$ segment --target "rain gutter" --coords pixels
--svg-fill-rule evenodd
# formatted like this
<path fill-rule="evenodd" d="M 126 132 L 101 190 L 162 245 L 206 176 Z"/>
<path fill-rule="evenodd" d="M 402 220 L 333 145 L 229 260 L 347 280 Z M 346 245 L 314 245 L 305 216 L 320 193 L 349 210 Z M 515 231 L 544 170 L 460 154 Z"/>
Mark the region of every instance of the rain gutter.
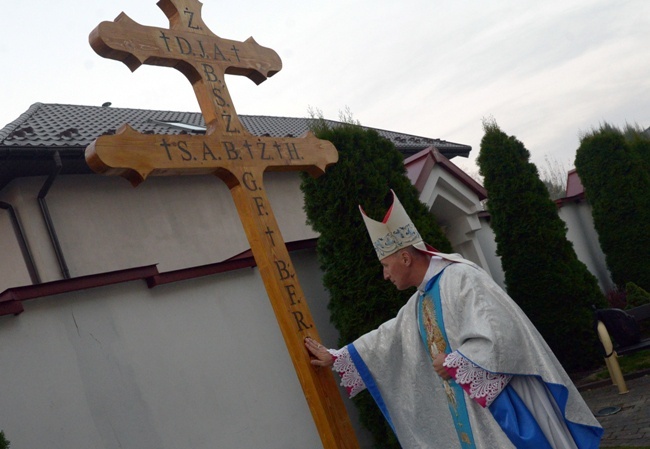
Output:
<path fill-rule="evenodd" d="M 46 180 L 38 195 L 38 200 L 45 223 L 57 258 L 63 279 L 70 279 L 70 274 L 58 238 L 45 198 L 49 192 L 51 187 L 62 168 L 62 164 L 60 155 L 58 151 L 55 151 L 53 158 L 55 163 L 55 167 Z"/>
<path fill-rule="evenodd" d="M 28 270 L 32 284 L 40 284 L 41 282 L 40 276 L 36 267 L 32 253 L 27 241 L 21 222 L 15 210 L 12 205 L 4 201 L 0 201 L 0 208 L 8 211 L 10 215 L 14 230 L 18 239 L 20 248 Z"/>

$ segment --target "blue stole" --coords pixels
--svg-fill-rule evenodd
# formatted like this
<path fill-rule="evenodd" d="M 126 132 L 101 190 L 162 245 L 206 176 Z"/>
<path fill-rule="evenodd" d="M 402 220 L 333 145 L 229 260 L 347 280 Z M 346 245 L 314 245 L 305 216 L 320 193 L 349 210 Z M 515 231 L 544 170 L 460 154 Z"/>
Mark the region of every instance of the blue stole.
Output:
<path fill-rule="evenodd" d="M 447 354 L 451 352 L 444 326 L 440 295 L 439 282 L 443 269 L 427 283 L 424 293 L 420 295 L 417 306 L 417 313 L 420 332 L 425 348 L 432 360 L 438 352 Z M 457 432 L 459 442 L 462 449 L 475 449 L 475 445 L 466 405 L 464 390 L 453 380 L 443 380 L 446 395 L 451 416 Z M 437 397 L 431 400 L 439 400 Z"/>

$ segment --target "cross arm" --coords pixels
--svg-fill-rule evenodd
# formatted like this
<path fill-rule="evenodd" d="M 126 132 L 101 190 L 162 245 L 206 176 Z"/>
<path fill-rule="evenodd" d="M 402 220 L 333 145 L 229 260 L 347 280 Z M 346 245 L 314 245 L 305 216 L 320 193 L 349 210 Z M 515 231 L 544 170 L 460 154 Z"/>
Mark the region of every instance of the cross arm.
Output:
<path fill-rule="evenodd" d="M 203 64 L 213 64 L 221 67 L 224 73 L 246 76 L 257 84 L 280 71 L 282 67 L 281 59 L 274 50 L 261 46 L 251 37 L 243 42 L 220 38 L 207 30 L 207 33 L 198 33 L 184 29 L 165 29 L 140 25 L 122 12 L 113 22 L 107 21 L 102 22 L 90 33 L 89 42 L 96 53 L 103 57 L 123 62 L 131 71 L 135 71 L 141 64 L 164 66 L 177 68 L 191 80 L 196 79 Z"/>
<path fill-rule="evenodd" d="M 150 175 L 187 175 L 218 174 L 221 178 L 226 173 L 242 173 L 242 167 L 263 171 L 306 171 L 315 177 L 322 175 L 328 166 L 338 162 L 338 152 L 331 142 L 316 138 L 311 132 L 300 138 L 283 138 L 244 136 L 165 135 L 141 134 L 128 125 L 123 125 L 115 135 L 100 136 L 86 148 L 85 157 L 90 168 L 97 173 L 122 176 L 136 186 L 142 182 Z"/>

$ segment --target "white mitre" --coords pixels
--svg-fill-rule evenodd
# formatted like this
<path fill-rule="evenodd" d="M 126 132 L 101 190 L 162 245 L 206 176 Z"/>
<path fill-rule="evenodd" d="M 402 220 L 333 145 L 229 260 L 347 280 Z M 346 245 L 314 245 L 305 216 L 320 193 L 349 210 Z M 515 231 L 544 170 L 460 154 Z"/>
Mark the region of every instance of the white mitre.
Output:
<path fill-rule="evenodd" d="M 380 261 L 381 260 L 404 248 L 412 245 L 419 250 L 432 255 L 436 251 L 424 242 L 418 231 L 399 200 L 392 189 L 393 203 L 381 222 L 371 219 L 366 215 L 361 206 L 359 208 L 374 248 Z"/>

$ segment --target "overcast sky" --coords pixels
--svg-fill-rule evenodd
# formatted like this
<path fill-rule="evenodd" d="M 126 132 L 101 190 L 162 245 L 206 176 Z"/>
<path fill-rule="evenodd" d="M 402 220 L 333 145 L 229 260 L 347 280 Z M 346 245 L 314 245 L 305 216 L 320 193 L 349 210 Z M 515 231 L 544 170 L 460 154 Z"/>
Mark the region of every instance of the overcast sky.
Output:
<path fill-rule="evenodd" d="M 242 41 L 252 35 L 259 44 L 276 50 L 283 62 L 283 70 L 258 86 L 244 77 L 228 76 L 226 80 L 238 114 L 306 117 L 310 107 L 321 111 L 326 118 L 336 119 L 347 107 L 362 125 L 472 145 L 470 160 L 455 158 L 453 162 L 470 172 L 476 170 L 473 161 L 479 153 L 483 118 L 493 117 L 505 132 L 523 141 L 537 166 L 544 166 L 546 157 L 572 167 L 580 133 L 607 122 L 621 127 L 628 123 L 650 128 L 650 1 L 560 0 L 494 0 L 490 1 L 390 0 L 274 0 L 203 0 L 203 20 L 219 37 Z M 19 117 L 34 102 L 97 105 L 110 101 L 114 107 L 188 111 L 200 111 L 190 84 L 181 73 L 169 68 L 142 66 L 133 73 L 120 62 L 99 57 L 88 44 L 88 34 L 102 21 L 112 21 L 122 10 L 139 24 L 168 28 L 168 20 L 153 0 L 24 0 L 7 5 L 0 16 L 0 53 L 3 63 L 0 87 L 0 128 Z"/>

